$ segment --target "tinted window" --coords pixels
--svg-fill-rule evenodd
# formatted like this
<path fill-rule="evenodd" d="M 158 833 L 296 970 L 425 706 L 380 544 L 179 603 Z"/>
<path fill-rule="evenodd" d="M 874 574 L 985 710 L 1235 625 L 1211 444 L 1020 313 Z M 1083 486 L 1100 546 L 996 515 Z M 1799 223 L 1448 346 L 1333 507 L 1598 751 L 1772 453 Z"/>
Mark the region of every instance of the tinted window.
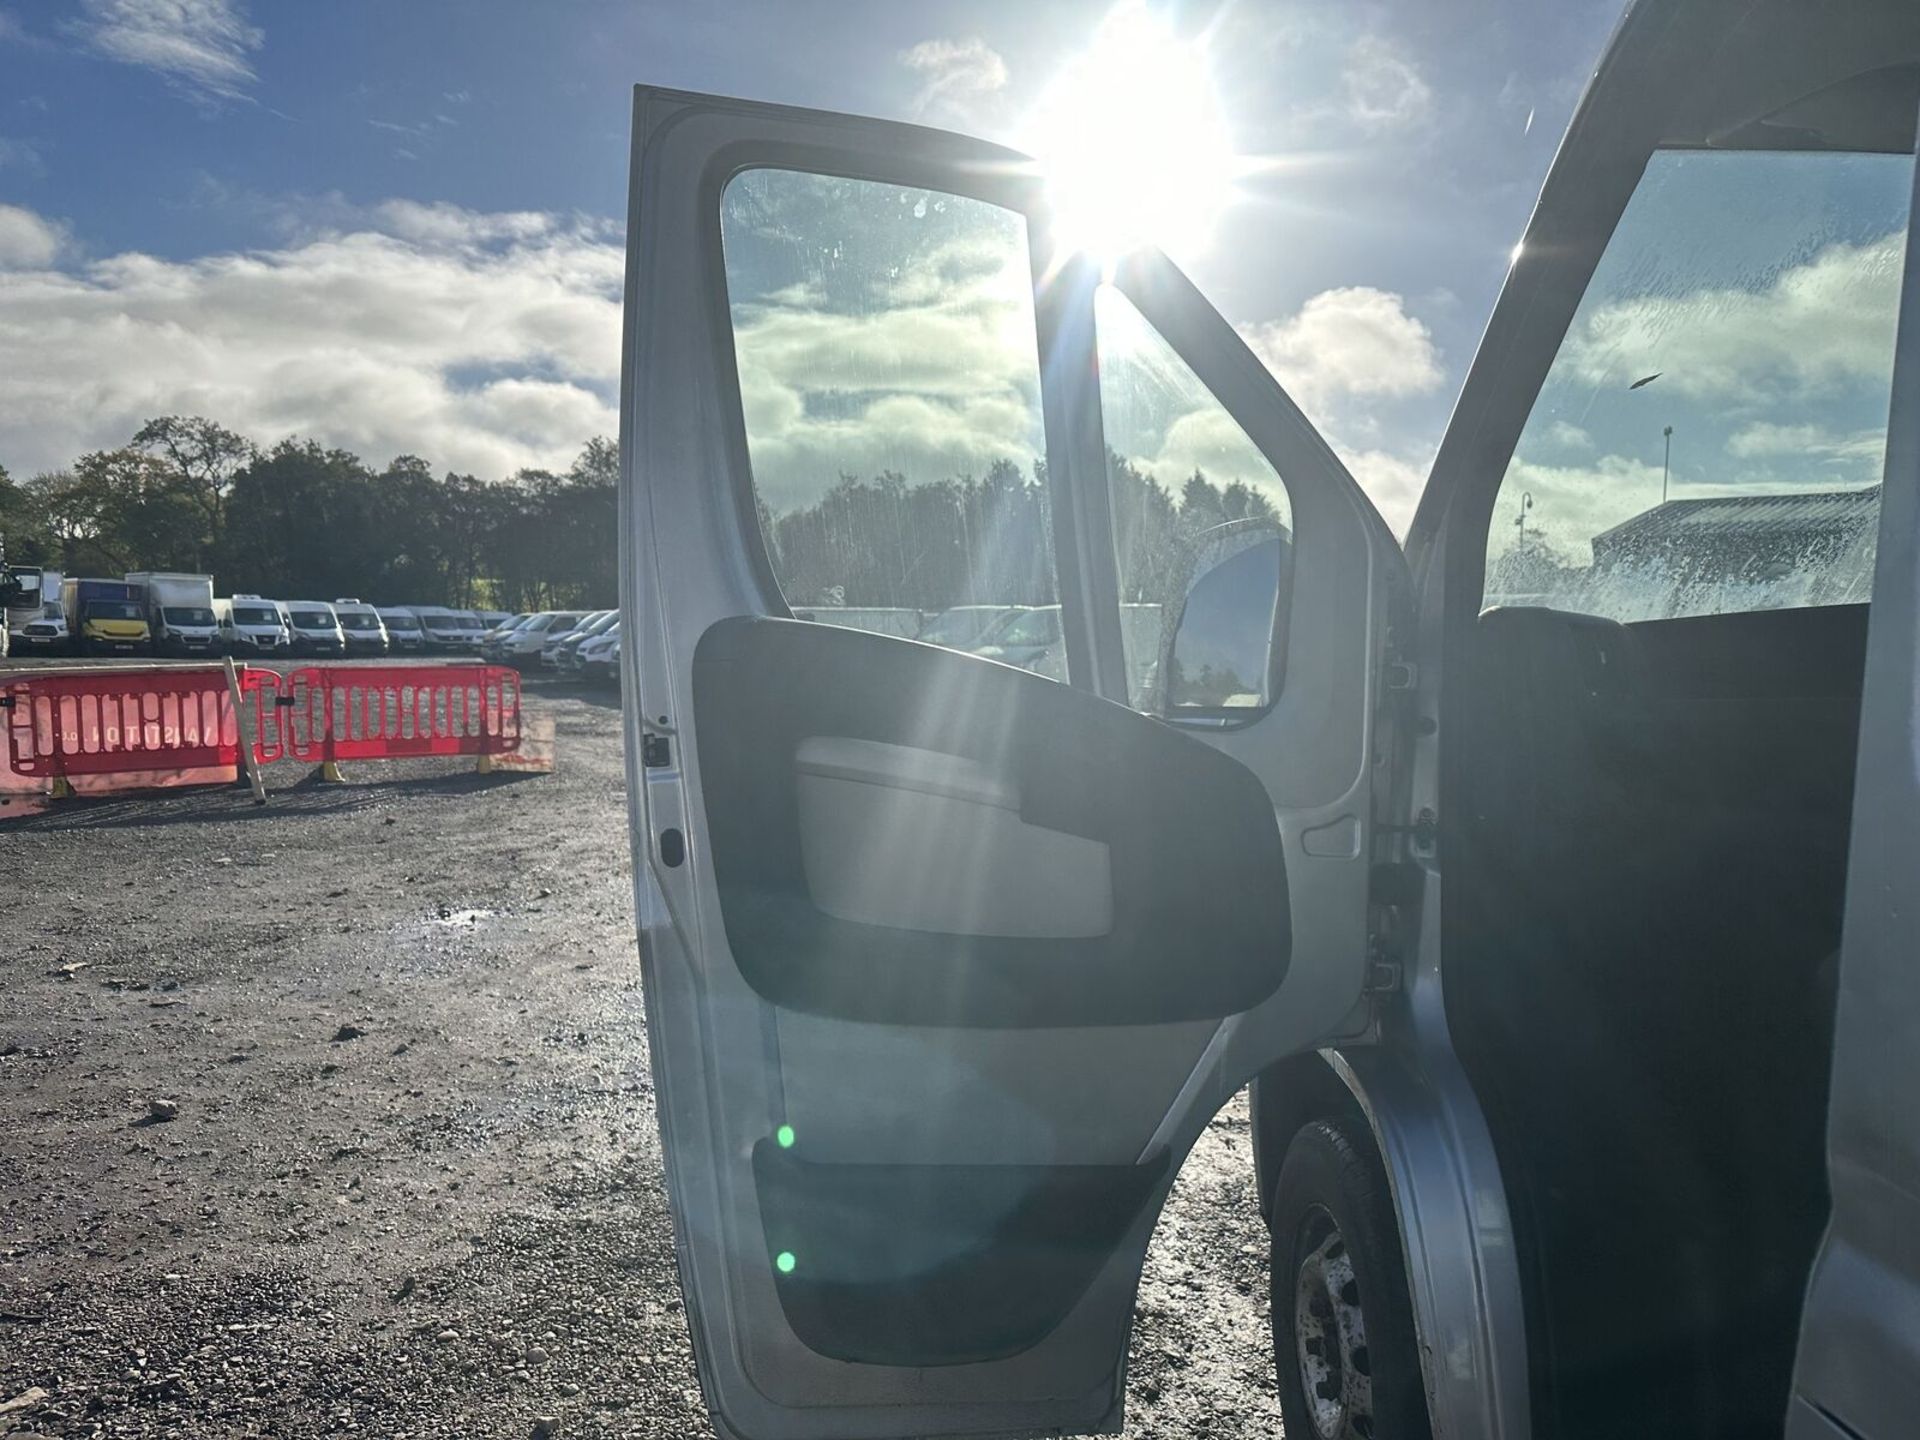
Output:
<path fill-rule="evenodd" d="M 1912 157 L 1823 153 L 1677 152 L 1656 155 L 1618 225 L 1540 393 L 1502 485 L 1490 539 L 1484 603 L 1547 605 L 1626 621 L 1866 600 L 1870 587 Z"/>
<path fill-rule="evenodd" d="M 917 639 L 926 620 L 959 605 L 1036 605 L 1056 600 L 1044 469 L 1037 348 L 1026 224 L 1020 216 L 988 204 L 937 192 L 784 171 L 758 170 L 735 177 L 724 194 L 721 222 L 752 484 L 771 565 L 788 605 L 801 617 Z"/>

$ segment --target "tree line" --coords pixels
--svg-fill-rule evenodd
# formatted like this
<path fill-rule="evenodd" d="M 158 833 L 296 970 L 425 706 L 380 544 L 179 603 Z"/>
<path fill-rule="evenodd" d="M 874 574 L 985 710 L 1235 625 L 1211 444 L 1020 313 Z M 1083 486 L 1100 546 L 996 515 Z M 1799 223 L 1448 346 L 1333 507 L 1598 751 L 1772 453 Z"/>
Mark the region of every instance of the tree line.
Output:
<path fill-rule="evenodd" d="M 319 598 L 351 595 L 380 602 L 521 609 L 610 604 L 617 586 L 617 446 L 605 438 L 590 439 L 566 472 L 525 468 L 499 482 L 435 469 L 419 456 L 402 455 L 378 470 L 350 451 L 295 437 L 265 449 L 205 417 L 167 416 L 148 421 L 124 447 L 81 455 L 70 467 L 16 481 L 0 466 L 0 528 L 9 562 L 54 566 L 69 574 L 111 576 L 142 569 L 212 573 L 221 591 Z"/>
<path fill-rule="evenodd" d="M 350 595 L 381 602 L 529 610 L 610 603 L 617 587 L 618 447 L 607 438 L 590 439 L 565 472 L 525 468 L 499 482 L 435 469 L 421 457 L 402 454 L 378 470 L 348 451 L 293 437 L 265 449 L 204 416 L 149 420 L 124 447 L 84 454 L 67 468 L 16 482 L 0 467 L 0 528 L 9 562 L 54 566 L 71 575 L 114 575 L 145 569 L 212 573 L 221 592 L 321 598 Z M 983 473 L 918 484 L 891 470 L 868 477 L 846 474 L 812 503 L 777 515 L 761 500 L 759 517 L 783 591 L 791 604 L 939 609 L 958 604 L 1045 604 L 1057 599 L 1045 467 L 1000 460 Z M 1232 520 L 1284 521 L 1265 496 L 1236 479 L 1221 485 L 1196 470 L 1176 492 L 1118 453 L 1108 453 L 1109 489 L 1125 602 L 1177 601 L 1198 535 Z"/>
<path fill-rule="evenodd" d="M 794 606 L 908 607 L 930 612 L 961 604 L 1045 604 L 1055 602 L 1054 543 L 1044 461 L 1027 471 L 1007 460 L 997 460 L 979 477 L 965 474 L 921 485 L 890 469 L 868 478 L 844 473 L 818 502 L 777 515 L 761 500 L 760 521 L 785 598 Z M 1196 469 L 1176 492 L 1117 452 L 1108 451 L 1108 488 L 1124 602 L 1167 603 L 1180 599 L 1198 537 L 1225 523 L 1248 520 L 1286 523 L 1266 496 L 1236 478 L 1221 485 Z"/>

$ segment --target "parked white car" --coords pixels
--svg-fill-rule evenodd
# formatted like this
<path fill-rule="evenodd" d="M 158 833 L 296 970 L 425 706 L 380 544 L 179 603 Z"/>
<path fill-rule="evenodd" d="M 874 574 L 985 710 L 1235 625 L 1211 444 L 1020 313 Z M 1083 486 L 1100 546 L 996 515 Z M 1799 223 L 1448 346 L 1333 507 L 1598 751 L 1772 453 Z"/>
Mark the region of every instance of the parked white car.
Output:
<path fill-rule="evenodd" d="M 584 643 L 576 655 L 579 670 L 583 678 L 591 682 L 611 685 L 619 683 L 621 651 L 621 628 L 618 622 L 610 629 Z"/>
<path fill-rule="evenodd" d="M 522 667 L 538 664 L 544 647 L 548 639 L 571 630 L 588 612 L 572 610 L 541 612 L 532 616 L 523 624 L 501 636 L 496 648 L 501 662 Z"/>
<path fill-rule="evenodd" d="M 601 633 L 619 620 L 618 610 L 594 611 L 584 616 L 573 626 L 563 631 L 550 630 L 541 651 L 541 663 L 544 668 L 560 671 L 570 669 L 568 661 L 572 652 L 582 640 Z"/>

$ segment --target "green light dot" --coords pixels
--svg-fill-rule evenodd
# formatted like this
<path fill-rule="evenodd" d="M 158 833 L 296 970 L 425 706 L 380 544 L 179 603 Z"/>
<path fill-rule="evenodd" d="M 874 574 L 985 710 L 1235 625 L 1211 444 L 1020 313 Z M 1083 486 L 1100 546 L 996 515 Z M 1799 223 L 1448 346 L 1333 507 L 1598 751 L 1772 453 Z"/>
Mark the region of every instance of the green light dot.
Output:
<path fill-rule="evenodd" d="M 795 1142 L 795 1133 L 791 1125 L 783 1124 L 777 1128 L 775 1137 L 779 1146 L 783 1148 L 791 1148 Z"/>
<path fill-rule="evenodd" d="M 784 1274 L 790 1274 L 794 1271 L 797 1262 L 793 1252 L 783 1251 L 776 1256 L 776 1265 L 779 1271 Z"/>

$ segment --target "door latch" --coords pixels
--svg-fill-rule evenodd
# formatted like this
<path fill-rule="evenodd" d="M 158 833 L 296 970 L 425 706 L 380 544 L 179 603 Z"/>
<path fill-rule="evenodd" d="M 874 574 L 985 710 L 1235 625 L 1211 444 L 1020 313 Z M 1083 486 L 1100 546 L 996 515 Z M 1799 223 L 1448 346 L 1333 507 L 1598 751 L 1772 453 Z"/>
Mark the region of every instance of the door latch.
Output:
<path fill-rule="evenodd" d="M 665 714 L 652 720 L 642 713 L 640 720 L 643 732 L 642 741 L 642 768 L 665 768 L 671 764 L 670 738 L 677 733 Z"/>
<path fill-rule="evenodd" d="M 1412 848 L 1416 853 L 1431 854 L 1436 850 L 1438 839 L 1438 815 L 1432 808 L 1422 808 L 1411 825 L 1381 824 L 1375 828 L 1389 834 L 1409 835 Z"/>

